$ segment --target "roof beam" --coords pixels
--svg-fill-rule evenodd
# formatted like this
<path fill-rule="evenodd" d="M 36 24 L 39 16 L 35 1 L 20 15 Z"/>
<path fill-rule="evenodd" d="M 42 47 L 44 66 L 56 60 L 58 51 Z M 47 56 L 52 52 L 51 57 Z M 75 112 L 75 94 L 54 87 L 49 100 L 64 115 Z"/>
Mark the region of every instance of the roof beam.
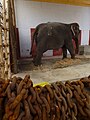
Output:
<path fill-rule="evenodd" d="M 80 6 L 90 6 L 90 0 L 31 0 L 33 1 L 44 2 L 55 3 L 66 4 Z"/>

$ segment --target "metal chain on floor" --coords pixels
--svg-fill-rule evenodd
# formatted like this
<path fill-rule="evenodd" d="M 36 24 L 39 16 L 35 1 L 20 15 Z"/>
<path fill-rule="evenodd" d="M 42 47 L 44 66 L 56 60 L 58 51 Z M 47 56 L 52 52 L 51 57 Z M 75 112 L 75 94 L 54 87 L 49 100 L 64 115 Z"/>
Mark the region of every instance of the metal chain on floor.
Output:
<path fill-rule="evenodd" d="M 76 81 L 67 81 L 64 83 L 60 81 L 54 83 L 48 84 L 42 87 L 43 86 L 38 85 L 34 87 L 33 88 L 33 83 L 29 75 L 26 75 L 23 79 L 19 77 L 14 77 L 11 79 L 6 81 L 1 79 L 0 80 L 0 120 L 89 120 L 90 118 L 90 76 L 86 77 Z"/>

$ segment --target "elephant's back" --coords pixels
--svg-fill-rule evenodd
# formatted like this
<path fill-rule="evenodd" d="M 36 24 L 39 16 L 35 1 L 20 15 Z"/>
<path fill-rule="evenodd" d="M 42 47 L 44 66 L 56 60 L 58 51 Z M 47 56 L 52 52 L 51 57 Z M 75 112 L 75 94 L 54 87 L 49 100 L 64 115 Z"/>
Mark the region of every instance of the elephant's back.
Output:
<path fill-rule="evenodd" d="M 64 24 L 57 22 L 48 22 L 48 23 L 44 25 L 44 26 L 39 29 L 38 34 L 39 37 L 48 37 L 46 38 L 53 37 L 58 37 L 59 39 L 59 35 L 62 39 L 64 35 L 65 38 L 66 34 L 67 36 L 70 31 L 69 26 L 68 28 L 66 24 Z"/>

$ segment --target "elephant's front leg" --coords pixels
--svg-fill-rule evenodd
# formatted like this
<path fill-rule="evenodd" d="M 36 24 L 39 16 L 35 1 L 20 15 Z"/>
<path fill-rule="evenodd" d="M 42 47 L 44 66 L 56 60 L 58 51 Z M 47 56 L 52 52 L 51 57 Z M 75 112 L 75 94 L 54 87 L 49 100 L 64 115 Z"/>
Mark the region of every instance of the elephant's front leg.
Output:
<path fill-rule="evenodd" d="M 75 53 L 74 48 L 72 41 L 71 41 L 67 43 L 66 47 L 70 53 L 72 59 L 76 58 L 75 57 Z"/>
<path fill-rule="evenodd" d="M 63 52 L 63 58 L 62 59 L 68 58 L 67 57 L 67 47 L 66 49 L 65 44 L 62 48 Z"/>

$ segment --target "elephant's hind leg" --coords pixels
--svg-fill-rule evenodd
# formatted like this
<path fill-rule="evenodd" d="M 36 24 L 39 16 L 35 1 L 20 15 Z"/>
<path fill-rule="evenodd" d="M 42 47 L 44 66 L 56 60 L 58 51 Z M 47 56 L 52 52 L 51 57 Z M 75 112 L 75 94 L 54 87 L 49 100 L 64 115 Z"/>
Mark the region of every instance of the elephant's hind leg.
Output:
<path fill-rule="evenodd" d="M 67 57 L 67 49 L 65 45 L 62 47 L 63 53 L 63 58 L 62 59 L 68 58 Z"/>
<path fill-rule="evenodd" d="M 36 55 L 34 58 L 33 62 L 35 66 L 41 65 L 41 59 L 43 55 L 43 52 L 39 51 L 38 52 L 37 50 Z"/>

